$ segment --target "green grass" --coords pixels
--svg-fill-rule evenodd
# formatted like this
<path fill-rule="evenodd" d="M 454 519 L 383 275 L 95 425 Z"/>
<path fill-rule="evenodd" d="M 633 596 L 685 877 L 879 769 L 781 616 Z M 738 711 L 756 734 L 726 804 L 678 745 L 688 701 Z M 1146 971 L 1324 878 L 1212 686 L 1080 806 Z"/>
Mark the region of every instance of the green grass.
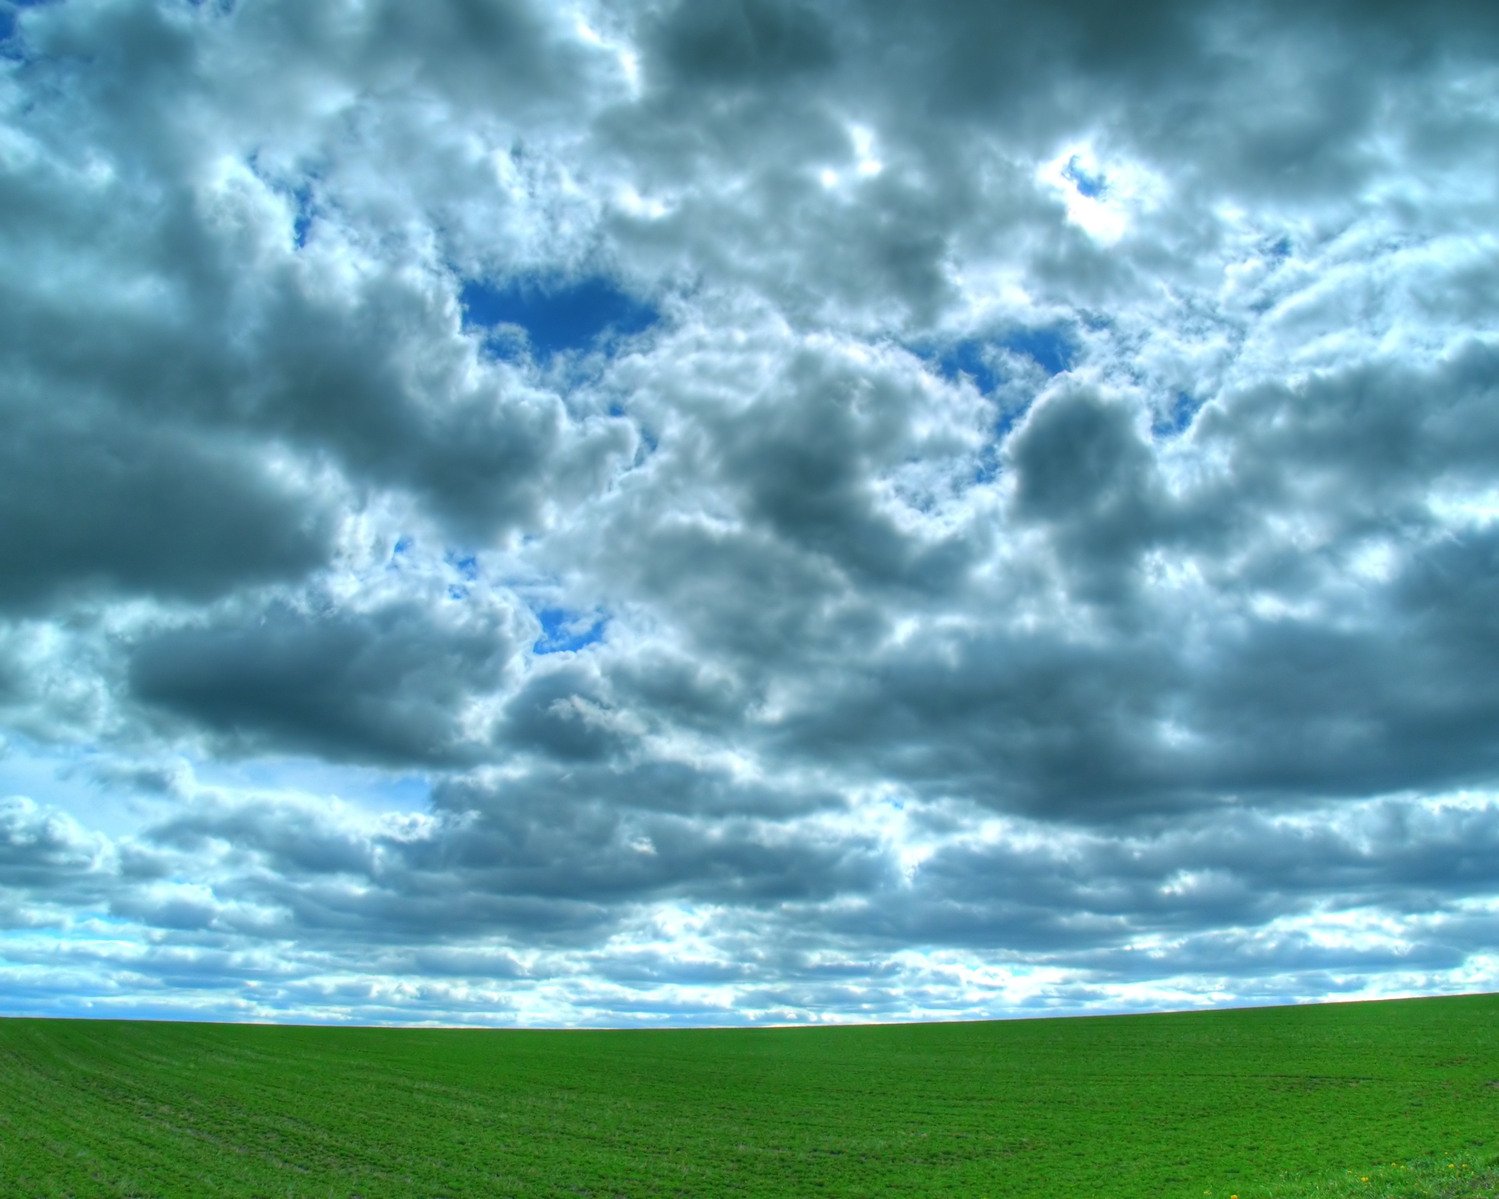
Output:
<path fill-rule="evenodd" d="M 1155 1016 L 819 1029 L 584 1032 L 382 1030 L 0 1019 L 0 1196 L 625 1196 L 889 1195 L 1307 1199 L 1499 1195 L 1499 995 Z"/>
<path fill-rule="evenodd" d="M 1315 1179 L 1287 1177 L 1271 1188 L 1271 1193 L 1283 1199 L 1439 1199 L 1488 1199 L 1499 1194 L 1499 1165 L 1484 1165 L 1467 1154 L 1456 1154 L 1445 1160 L 1382 1163 L 1360 1171 L 1349 1170 L 1340 1175 Z"/>

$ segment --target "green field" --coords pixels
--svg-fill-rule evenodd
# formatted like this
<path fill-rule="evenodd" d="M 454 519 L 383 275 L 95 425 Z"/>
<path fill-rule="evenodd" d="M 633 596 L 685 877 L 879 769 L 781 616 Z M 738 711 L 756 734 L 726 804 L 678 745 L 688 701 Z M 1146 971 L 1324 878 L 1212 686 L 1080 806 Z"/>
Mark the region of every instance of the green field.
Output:
<path fill-rule="evenodd" d="M 1499 1194 L 1499 995 L 1134 1017 L 782 1030 L 581 1031 L 440 1031 L 0 1019 L 0 1196 L 22 1196 L 731 1196 L 770 1195 L 1294 1197 Z"/>

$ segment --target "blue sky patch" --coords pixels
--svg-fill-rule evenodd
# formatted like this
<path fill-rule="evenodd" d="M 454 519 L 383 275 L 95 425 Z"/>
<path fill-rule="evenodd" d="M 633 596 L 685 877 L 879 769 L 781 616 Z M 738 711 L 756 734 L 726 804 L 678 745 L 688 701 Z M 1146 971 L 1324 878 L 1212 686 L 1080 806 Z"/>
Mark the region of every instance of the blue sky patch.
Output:
<path fill-rule="evenodd" d="M 471 554 L 460 554 L 449 552 L 445 560 L 464 580 L 473 581 L 477 579 L 479 572 L 476 557 Z"/>
<path fill-rule="evenodd" d="M 293 210 L 292 238 L 295 249 L 301 250 L 306 245 L 310 229 L 316 216 L 314 186 L 318 181 L 316 176 L 306 178 L 294 187 L 289 187 L 285 179 L 272 176 L 263 170 L 257 150 L 247 157 L 247 164 L 256 177 L 279 195 L 289 199 Z"/>
<path fill-rule="evenodd" d="M 413 537 L 403 535 L 396 542 L 392 549 L 390 557 L 386 564 L 386 571 L 400 571 L 403 566 L 403 561 L 410 553 L 414 545 Z"/>
<path fill-rule="evenodd" d="M 475 555 L 465 554 L 450 550 L 445 555 L 445 562 L 458 576 L 461 582 L 452 582 L 447 585 L 446 592 L 449 600 L 460 601 L 467 599 L 471 593 L 469 585 L 479 578 L 479 568 Z"/>
<path fill-rule="evenodd" d="M 1050 377 L 1070 369 L 1076 357 L 1077 347 L 1062 327 L 1015 330 L 991 342 L 975 338 L 966 338 L 951 344 L 936 354 L 919 351 L 928 361 L 932 361 L 943 378 L 954 381 L 964 376 L 970 378 L 981 394 L 992 395 L 1003 380 L 1003 375 L 990 364 L 985 348 L 990 344 L 1032 358 Z"/>
<path fill-rule="evenodd" d="M 602 640 L 607 618 L 594 613 L 582 614 L 559 608 L 542 608 L 536 614 L 542 628 L 542 636 L 533 644 L 533 652 L 539 655 L 563 652 L 574 652 Z"/>
<path fill-rule="evenodd" d="M 1095 198 L 1103 194 L 1107 189 L 1106 177 L 1100 172 L 1089 172 L 1080 165 L 1078 156 L 1074 155 L 1068 162 L 1062 173 L 1063 177 L 1070 181 L 1079 194 L 1091 198 Z"/>
<path fill-rule="evenodd" d="M 1002 343 L 1006 348 L 1030 357 L 1051 377 L 1071 368 L 1076 356 L 1077 348 L 1062 328 L 1037 328 L 1017 331 L 1003 338 Z"/>
<path fill-rule="evenodd" d="M 1001 409 L 992 429 L 993 437 L 983 448 L 971 478 L 971 484 L 979 485 L 991 483 L 1002 473 L 1000 451 L 1003 442 L 1031 409 L 1031 402 L 1027 400 Z"/>
<path fill-rule="evenodd" d="M 1003 440 L 1025 416 L 1031 408 L 1031 401 L 1027 401 L 1002 410 L 994 426 L 995 437 L 999 440 Z"/>
<path fill-rule="evenodd" d="M 32 7 L 39 7 L 54 0 L 10 0 L 9 4 L 0 8 L 0 56 L 11 58 L 24 57 L 21 47 L 21 40 L 17 28 L 17 10 Z"/>
<path fill-rule="evenodd" d="M 1184 392 L 1178 392 L 1174 398 L 1171 408 L 1166 413 L 1158 415 L 1152 422 L 1152 433 L 1158 438 L 1170 439 L 1181 436 L 1190 426 L 1205 401 L 1193 397 Z"/>
<path fill-rule="evenodd" d="M 981 394 L 990 395 L 1000 383 L 1000 377 L 988 363 L 983 352 L 985 343 L 975 339 L 965 339 L 952 345 L 937 357 L 936 364 L 940 373 L 944 378 L 954 381 L 963 376 L 969 377 Z"/>
<path fill-rule="evenodd" d="M 293 241 L 296 248 L 301 250 L 305 245 L 313 217 L 312 200 L 312 192 L 309 184 L 305 183 L 294 190 L 292 194 L 295 205 L 293 228 Z"/>
<path fill-rule="evenodd" d="M 655 308 L 633 297 L 606 278 L 597 276 L 570 282 L 524 278 L 499 284 L 476 280 L 465 281 L 460 292 L 464 328 L 497 330 L 497 336 L 486 337 L 486 348 L 500 357 L 514 357 L 514 339 L 503 336 L 505 326 L 521 330 L 532 353 L 543 362 L 561 353 L 589 348 L 606 335 L 634 335 L 654 325 L 661 316 Z"/>

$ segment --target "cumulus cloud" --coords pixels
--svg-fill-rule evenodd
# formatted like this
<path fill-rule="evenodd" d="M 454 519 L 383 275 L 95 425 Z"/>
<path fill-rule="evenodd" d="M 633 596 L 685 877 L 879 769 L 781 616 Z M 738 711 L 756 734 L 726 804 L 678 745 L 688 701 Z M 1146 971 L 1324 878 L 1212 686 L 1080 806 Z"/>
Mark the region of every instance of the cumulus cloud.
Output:
<path fill-rule="evenodd" d="M 488 1023 L 742 1022 L 1074 1011 L 1493 987 L 1495 975 L 1495 544 L 1495 141 L 1492 5 L 984 3 L 928 10 L 882 0 L 542 5 L 529 0 L 201 5 L 168 0 L 57 0 L 0 17 L 0 398 L 8 433 L 0 449 L 0 963 L 16 1011 Z"/>
<path fill-rule="evenodd" d="M 127 677 L 128 692 L 137 702 L 172 712 L 189 727 L 214 734 L 229 752 L 247 753 L 265 745 L 327 757 L 402 765 L 461 764 L 471 752 L 463 744 L 474 737 L 464 726 L 470 705 L 501 684 L 514 647 L 502 618 L 456 619 L 413 603 L 394 603 L 369 611 L 307 611 L 280 604 L 258 613 L 231 609 L 209 623 L 152 631 L 131 648 Z"/>

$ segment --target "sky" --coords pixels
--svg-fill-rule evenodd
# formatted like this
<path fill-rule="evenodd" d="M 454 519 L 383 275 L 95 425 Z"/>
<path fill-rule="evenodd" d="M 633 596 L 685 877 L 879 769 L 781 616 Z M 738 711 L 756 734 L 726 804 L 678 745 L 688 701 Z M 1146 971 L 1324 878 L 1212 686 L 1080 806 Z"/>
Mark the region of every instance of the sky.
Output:
<path fill-rule="evenodd" d="M 950 0 L 430 0 L 0 0 L 0 1014 L 437 1025 L 718 1025 L 958 1019 L 1189 1008 L 1499 990 L 1499 10 L 1492 2 L 1373 0 Z"/>

